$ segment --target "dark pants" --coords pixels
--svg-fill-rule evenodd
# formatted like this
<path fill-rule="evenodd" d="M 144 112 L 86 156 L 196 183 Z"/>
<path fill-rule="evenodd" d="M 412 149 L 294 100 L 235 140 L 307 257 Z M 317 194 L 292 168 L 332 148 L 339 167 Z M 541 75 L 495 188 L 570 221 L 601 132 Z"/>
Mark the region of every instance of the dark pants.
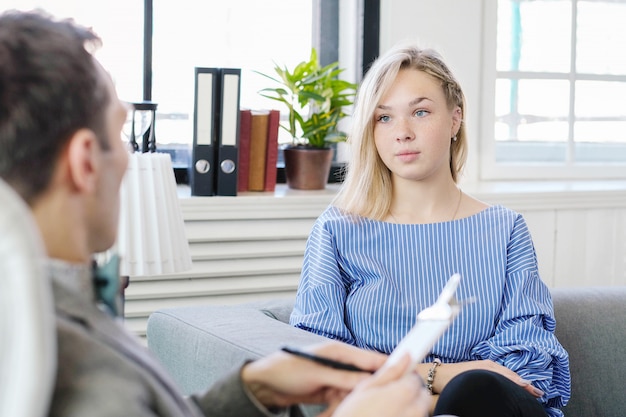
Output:
<path fill-rule="evenodd" d="M 521 387 L 502 375 L 490 371 L 478 370 L 471 370 L 458 375 L 449 382 L 441 393 L 436 406 L 434 415 L 449 414 L 461 417 L 546 417 L 547 413 L 537 399 Z"/>

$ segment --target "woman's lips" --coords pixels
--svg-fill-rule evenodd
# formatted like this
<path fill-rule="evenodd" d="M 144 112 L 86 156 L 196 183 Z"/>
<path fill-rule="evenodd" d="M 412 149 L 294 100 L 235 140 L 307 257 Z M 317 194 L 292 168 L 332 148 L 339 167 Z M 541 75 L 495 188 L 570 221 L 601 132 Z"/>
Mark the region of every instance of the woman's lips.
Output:
<path fill-rule="evenodd" d="M 419 151 L 401 151 L 396 154 L 396 156 L 400 161 L 405 162 L 409 162 L 413 161 L 419 157 L 420 153 Z"/>

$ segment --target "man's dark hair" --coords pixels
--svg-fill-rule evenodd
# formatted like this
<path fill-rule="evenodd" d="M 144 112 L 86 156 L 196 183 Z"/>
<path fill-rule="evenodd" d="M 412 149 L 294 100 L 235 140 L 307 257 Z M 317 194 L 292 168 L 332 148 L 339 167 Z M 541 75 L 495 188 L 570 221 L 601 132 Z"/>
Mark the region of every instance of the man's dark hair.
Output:
<path fill-rule="evenodd" d="M 100 38 L 90 30 L 79 26 L 68 20 L 56 20 L 42 12 L 24 12 L 10 11 L 0 15 L 0 177 L 16 189 L 27 202 L 31 203 L 49 184 L 57 158 L 72 135 L 81 128 L 88 128 L 94 131 L 103 150 L 108 148 L 105 116 L 111 97 L 93 58 L 87 48 L 100 46 Z"/>

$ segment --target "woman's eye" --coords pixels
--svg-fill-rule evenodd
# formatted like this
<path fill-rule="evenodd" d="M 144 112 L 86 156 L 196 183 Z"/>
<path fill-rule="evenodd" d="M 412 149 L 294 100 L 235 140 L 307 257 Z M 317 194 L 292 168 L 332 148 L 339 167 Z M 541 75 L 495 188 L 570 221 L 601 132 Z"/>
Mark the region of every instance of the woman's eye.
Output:
<path fill-rule="evenodd" d="M 391 118 L 387 115 L 382 115 L 377 117 L 377 121 L 380 122 L 385 123 L 389 121 L 390 119 Z"/>
<path fill-rule="evenodd" d="M 427 115 L 428 113 L 428 111 L 424 110 L 418 110 L 413 114 L 418 117 L 423 117 Z"/>

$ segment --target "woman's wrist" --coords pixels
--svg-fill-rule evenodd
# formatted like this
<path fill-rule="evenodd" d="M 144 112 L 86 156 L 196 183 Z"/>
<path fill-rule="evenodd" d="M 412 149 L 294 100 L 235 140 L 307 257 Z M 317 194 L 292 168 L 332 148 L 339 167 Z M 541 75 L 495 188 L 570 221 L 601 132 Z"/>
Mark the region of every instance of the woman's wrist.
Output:
<path fill-rule="evenodd" d="M 434 393 L 434 389 L 433 388 L 436 375 L 437 371 L 437 369 L 442 363 L 440 359 L 439 358 L 435 358 L 432 363 L 428 371 L 426 379 L 426 387 L 431 395 L 435 394 Z"/>

